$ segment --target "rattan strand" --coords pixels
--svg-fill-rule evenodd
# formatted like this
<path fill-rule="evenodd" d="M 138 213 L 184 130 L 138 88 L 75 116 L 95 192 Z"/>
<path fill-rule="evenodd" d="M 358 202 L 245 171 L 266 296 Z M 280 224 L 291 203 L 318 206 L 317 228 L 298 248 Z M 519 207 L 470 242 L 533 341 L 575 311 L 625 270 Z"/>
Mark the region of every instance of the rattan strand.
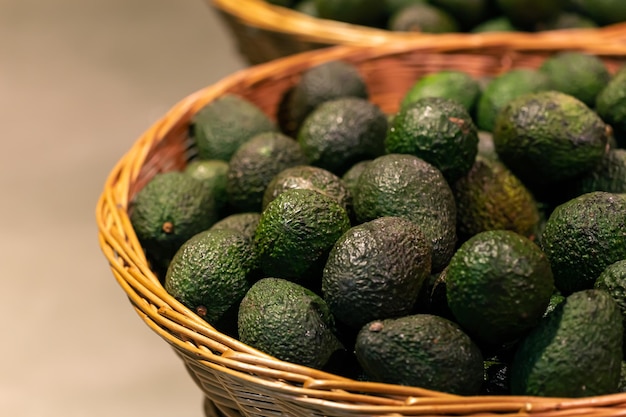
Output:
<path fill-rule="evenodd" d="M 581 47 L 599 42 L 626 41 L 626 23 L 615 24 L 601 28 L 558 30 L 533 33 L 513 32 L 472 34 L 468 33 L 436 34 L 391 32 L 391 31 L 312 17 L 287 8 L 270 4 L 262 0 L 205 0 L 209 6 L 216 10 L 229 29 L 240 52 L 252 64 L 265 62 L 281 57 L 322 47 L 336 45 L 373 45 L 398 42 L 418 38 L 423 41 L 423 45 L 454 44 L 476 47 L 503 47 L 513 50 L 529 50 L 537 48 L 558 48 Z"/>
<path fill-rule="evenodd" d="M 574 399 L 503 396 L 464 397 L 411 387 L 355 381 L 331 374 L 274 359 L 216 330 L 194 313 L 169 296 L 150 269 L 129 220 L 128 211 L 135 193 L 158 172 L 183 168 L 191 154 L 187 133 L 190 118 L 203 106 L 228 92 L 239 94 L 255 103 L 273 118 L 281 95 L 296 82 L 304 69 L 332 59 L 344 59 L 357 66 L 367 82 L 372 100 L 387 112 L 395 112 L 401 97 L 415 80 L 426 73 L 446 68 L 463 69 L 476 76 L 495 75 L 512 68 L 538 66 L 548 55 L 564 49 L 529 52 L 444 45 L 426 48 L 417 40 L 391 45 L 370 47 L 342 46 L 304 53 L 243 70 L 184 98 L 143 134 L 113 168 L 105 184 L 96 209 L 100 245 L 114 276 L 140 318 L 178 354 L 194 381 L 210 401 L 207 415 L 242 416 L 355 416 L 494 415 L 529 415 L 545 417 L 586 415 L 615 416 L 626 414 L 626 394 Z M 626 45 L 604 43 L 596 52 L 588 44 L 585 50 L 598 53 L 612 71 L 622 65 L 626 56 Z"/>

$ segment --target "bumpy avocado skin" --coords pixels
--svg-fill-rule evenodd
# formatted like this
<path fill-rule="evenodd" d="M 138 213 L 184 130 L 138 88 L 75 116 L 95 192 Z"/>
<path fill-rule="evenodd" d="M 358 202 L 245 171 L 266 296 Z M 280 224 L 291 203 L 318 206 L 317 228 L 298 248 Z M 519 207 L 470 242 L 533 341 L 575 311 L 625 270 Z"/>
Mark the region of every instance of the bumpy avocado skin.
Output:
<path fill-rule="evenodd" d="M 334 353 L 344 348 L 335 335 L 335 326 L 333 317 L 324 301 L 315 293 L 295 283 L 279 278 L 267 277 L 258 281 L 248 290 L 239 307 L 238 320 L 238 333 L 241 341 L 279 359 L 319 369 L 324 367 Z"/>
<path fill-rule="evenodd" d="M 516 350 L 511 369 L 511 387 L 513 395 L 527 395 L 557 397 L 585 397 L 616 393 L 619 385 L 622 359 L 622 340 L 623 332 L 619 308 L 609 294 L 602 290 L 590 289 L 571 294 L 550 314 L 544 318 L 540 324 L 527 335 Z"/>
<path fill-rule="evenodd" d="M 581 195 L 555 208 L 545 225 L 541 240 L 542 248 L 551 263 L 556 286 L 564 295 L 593 287 L 595 281 L 606 267 L 622 259 L 626 259 L 626 236 L 624 232 L 626 221 L 626 195 L 598 191 Z"/>
<path fill-rule="evenodd" d="M 442 317 L 426 314 L 418 314 L 399 318 L 375 321 L 365 325 L 358 334 L 355 349 L 358 360 L 369 377 L 377 381 L 414 386 L 457 394 L 473 395 L 479 392 L 483 379 L 483 360 L 481 352 L 475 344 L 462 330 L 458 325 Z"/>
<path fill-rule="evenodd" d="M 571 179 L 589 172 L 600 162 L 605 152 L 608 139 L 606 125 L 594 111 L 574 97 L 555 91 L 545 91 L 537 93 L 526 94 L 511 101 L 501 110 L 497 117 L 493 136 L 495 148 L 499 158 L 529 187 L 547 186 Z"/>

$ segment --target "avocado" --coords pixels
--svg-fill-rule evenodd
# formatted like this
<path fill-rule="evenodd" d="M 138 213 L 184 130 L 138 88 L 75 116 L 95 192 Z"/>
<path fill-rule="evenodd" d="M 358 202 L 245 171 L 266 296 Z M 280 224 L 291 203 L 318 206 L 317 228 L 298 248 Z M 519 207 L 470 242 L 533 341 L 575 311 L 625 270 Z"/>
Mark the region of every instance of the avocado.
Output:
<path fill-rule="evenodd" d="M 491 4 L 492 0 L 429 0 L 430 4 L 443 10 L 449 13 L 459 24 L 461 31 L 467 31 L 493 16 L 495 12 L 494 8 Z"/>
<path fill-rule="evenodd" d="M 427 3 L 416 3 L 400 9 L 390 16 L 387 23 L 387 29 L 396 32 L 444 33 L 454 33 L 460 31 L 459 24 L 452 15 L 440 8 Z"/>
<path fill-rule="evenodd" d="M 252 211 L 261 211 L 263 195 L 267 186 L 276 174 L 287 168 L 306 163 L 306 157 L 299 145 L 295 140 L 279 132 L 266 132 L 254 136 L 240 146 L 230 159 L 227 174 L 226 188 L 230 204 L 234 210 L 239 212 Z"/>
<path fill-rule="evenodd" d="M 164 287 L 169 294 L 209 323 L 220 330 L 232 329 L 228 332 L 232 335 L 239 303 L 258 275 L 258 265 L 252 242 L 241 234 L 233 230 L 206 230 L 195 235 L 183 244 L 171 261 L 164 282 Z M 227 324 L 227 320 L 233 320 Z"/>
<path fill-rule="evenodd" d="M 540 219 L 539 209 L 534 197 L 527 188 L 500 160 L 478 155 L 470 171 L 451 185 L 457 208 L 457 227 L 459 239 L 463 241 L 476 234 L 484 231 L 501 229 L 510 230 L 529 238 L 533 238 L 538 230 Z"/>
<path fill-rule="evenodd" d="M 582 176 L 568 182 L 567 187 L 571 198 L 587 193 L 595 191 L 604 191 L 614 193 L 626 193 L 626 149 L 616 148 L 610 148 L 605 154 L 599 164 L 589 172 Z"/>
<path fill-rule="evenodd" d="M 312 189 L 291 189 L 283 192 L 270 202 L 261 215 L 254 239 L 262 271 L 268 276 L 287 279 L 314 289 L 318 288 L 321 283 L 322 271 L 328 254 L 339 237 L 351 227 L 350 219 L 346 210 L 333 198 Z"/>
<path fill-rule="evenodd" d="M 543 28 L 543 30 L 552 30 L 575 29 L 595 29 L 599 27 L 598 23 L 584 15 L 577 13 L 563 11 L 556 16 L 552 21 L 547 22 Z"/>
<path fill-rule="evenodd" d="M 622 66 L 618 70 L 612 77 L 604 88 L 598 94 L 596 98 L 595 110 L 605 123 L 611 126 L 612 132 L 619 147 L 624 147 L 626 144 L 626 66 Z"/>
<path fill-rule="evenodd" d="M 400 107 L 404 107 L 424 97 L 440 97 L 457 100 L 466 109 L 469 114 L 473 113 L 475 104 L 480 96 L 481 90 L 478 81 L 464 71 L 458 70 L 441 70 L 427 74 L 417 80 L 409 89 L 402 99 Z"/>
<path fill-rule="evenodd" d="M 442 271 L 430 274 L 423 284 L 413 310 L 417 314 L 432 314 L 454 321 L 454 317 L 447 304 L 446 287 L 446 278 L 448 267 L 446 266 Z"/>
<path fill-rule="evenodd" d="M 227 93 L 202 107 L 192 118 L 190 125 L 190 136 L 195 144 L 199 159 L 217 159 L 228 161 L 241 144 L 259 133 L 278 130 L 276 123 L 265 114 L 257 105 L 242 97 L 231 93 Z"/>
<path fill-rule="evenodd" d="M 345 172 L 341 179 L 351 196 L 354 194 L 354 190 L 358 181 L 358 179 L 365 168 L 372 160 L 364 160 L 354 164 L 354 165 Z"/>
<path fill-rule="evenodd" d="M 451 259 L 446 276 L 446 292 L 448 305 L 456 320 L 467 333 L 482 345 L 489 347 L 513 342 L 538 323 L 546 309 L 554 289 L 553 275 L 548 259 L 538 246 L 529 239 L 514 232 L 505 230 L 494 230 L 478 233 L 462 244 Z"/>
<path fill-rule="evenodd" d="M 616 393 L 619 385 L 622 356 L 622 334 L 621 315 L 615 302 L 607 292 L 590 288 L 569 295 L 524 338 L 516 350 L 511 366 L 511 390 L 514 395 L 526 395 L 550 397 L 588 397 Z"/>
<path fill-rule="evenodd" d="M 621 313 L 623 326 L 626 332 L 626 259 L 622 259 L 606 267 L 598 277 L 594 283 L 593 288 L 606 291 L 613 299 L 616 303 Z M 625 341 L 624 339 L 625 345 L 626 348 L 626 338 Z"/>
<path fill-rule="evenodd" d="M 416 156 L 403 154 L 389 154 L 373 159 L 363 171 L 357 182 L 353 198 L 356 221 L 362 223 L 379 217 L 388 216 L 404 217 L 416 223 L 432 243 L 433 251 L 432 272 L 441 271 L 448 263 L 454 252 L 457 239 L 456 230 L 456 207 L 452 192 L 442 173 L 437 168 Z"/>
<path fill-rule="evenodd" d="M 382 0 L 385 4 L 386 8 L 386 12 L 389 17 L 391 15 L 402 8 L 415 4 L 421 4 L 428 3 L 428 0 Z"/>
<path fill-rule="evenodd" d="M 404 218 L 396 217 L 382 217 L 355 226 L 344 233 L 337 241 L 330 252 L 323 271 L 322 280 L 322 295 L 336 319 L 356 329 L 373 320 L 392 318 L 407 315 L 411 312 L 423 283 L 430 273 L 432 252 L 431 243 L 416 224 Z"/>
<path fill-rule="evenodd" d="M 260 212 L 244 212 L 240 213 L 234 213 L 219 220 L 210 227 L 210 229 L 218 230 L 227 229 L 235 230 L 251 241 L 252 241 L 260 218 Z"/>
<path fill-rule="evenodd" d="M 588 17 L 602 26 L 626 21 L 626 4 L 621 0 L 568 0 L 572 4 L 575 10 Z"/>
<path fill-rule="evenodd" d="M 547 221 L 542 235 L 541 244 L 552 266 L 556 287 L 565 295 L 585 289 L 592 288 L 595 281 L 605 268 L 622 259 L 626 259 L 626 236 L 623 231 L 626 218 L 626 195 L 598 191 L 581 195 L 558 206 L 554 209 Z"/>
<path fill-rule="evenodd" d="M 315 18 L 319 17 L 319 12 L 318 14 L 316 3 L 315 5 L 315 0 L 300 0 L 293 6 L 294 10 L 307 15 Z"/>
<path fill-rule="evenodd" d="M 334 20 L 353 24 L 369 26 L 377 26 L 385 16 L 385 5 L 384 1 L 378 0 L 316 0 L 316 5 L 320 18 Z"/>
<path fill-rule="evenodd" d="M 390 126 L 389 131 L 384 142 L 386 153 L 391 154 L 409 154 L 420 158 L 436 167 L 449 182 L 455 181 L 469 171 L 473 164 L 478 151 L 478 134 L 477 129 L 471 117 L 464 106 L 455 100 L 441 97 L 423 97 L 401 108 Z"/>
<path fill-rule="evenodd" d="M 496 0 L 495 2 L 501 13 L 510 19 L 516 27 L 526 30 L 535 30 L 543 23 L 551 20 L 562 11 L 564 0 Z"/>
<path fill-rule="evenodd" d="M 223 217 L 231 209 L 228 205 L 228 197 L 226 189 L 226 177 L 228 169 L 228 162 L 223 160 L 203 159 L 195 159 L 187 164 L 183 172 L 203 182 L 210 189 L 214 196 L 216 209 L 218 212 L 218 217 Z"/>
<path fill-rule="evenodd" d="M 305 118 L 318 106 L 324 102 L 343 97 L 355 97 L 369 99 L 368 87 L 363 77 L 356 66 L 346 61 L 340 60 L 333 60 L 318 64 L 304 70 L 293 87 L 288 89 L 281 98 L 277 114 L 278 124 L 284 133 L 295 138 Z"/>
<path fill-rule="evenodd" d="M 609 70 L 604 63 L 598 56 L 578 51 L 563 51 L 551 56 L 544 61 L 539 69 L 548 76 L 553 89 L 577 98 L 591 108 L 595 105 L 596 97 L 599 93 L 608 83 L 611 77 Z"/>
<path fill-rule="evenodd" d="M 483 360 L 481 352 L 469 336 L 456 324 L 439 316 L 424 314 L 417 314 L 393 319 L 379 320 L 368 323 L 358 333 L 355 348 L 357 358 L 367 376 L 375 381 L 404 385 L 409 385 L 453 394 L 474 395 L 480 391 L 483 379 Z"/>
<path fill-rule="evenodd" d="M 280 360 L 318 369 L 322 369 L 336 352 L 344 349 L 335 333 L 334 319 L 323 299 L 305 287 L 280 278 L 266 277 L 254 283 L 240 303 L 238 313 L 238 333 L 240 341 Z"/>
<path fill-rule="evenodd" d="M 506 16 L 497 16 L 480 23 L 473 27 L 470 31 L 470 33 L 478 33 L 501 32 L 511 32 L 518 31 L 518 27 L 517 29 Z"/>
<path fill-rule="evenodd" d="M 335 199 L 340 205 L 346 209 L 349 214 L 352 213 L 352 197 L 350 192 L 341 179 L 341 178 L 329 171 L 319 167 L 308 165 L 299 165 L 287 168 L 275 175 L 266 188 L 263 196 L 262 205 L 263 210 L 280 194 L 285 191 L 291 189 L 307 189 L 314 190 Z"/>
<path fill-rule="evenodd" d="M 491 79 L 485 87 L 477 102 L 475 121 L 479 129 L 488 132 L 492 132 L 494 128 L 496 118 L 501 109 L 511 100 L 523 94 L 547 90 L 551 88 L 549 80 L 546 74 L 536 69 L 526 68 L 516 68 L 504 72 Z"/>
<path fill-rule="evenodd" d="M 309 164 L 326 169 L 339 176 L 343 175 L 353 164 L 362 160 L 373 158 L 384 154 L 384 142 L 388 127 L 387 117 L 377 105 L 366 99 L 355 97 L 345 97 L 324 102 L 311 112 L 304 121 L 297 135 L 297 140 L 307 158 Z"/>
<path fill-rule="evenodd" d="M 509 101 L 498 114 L 493 133 L 493 138 L 496 151 L 501 161 L 534 192 L 551 187 L 559 183 L 589 172 L 599 163 L 604 155 L 608 139 L 608 127 L 594 111 L 573 96 L 556 91 L 545 91 L 526 94 Z"/>
<path fill-rule="evenodd" d="M 165 265 L 169 262 L 181 245 L 195 234 L 209 228 L 218 218 L 214 193 L 200 181 L 180 171 L 170 171 L 156 174 L 133 198 L 130 205 L 130 220 L 134 230 L 148 257 L 158 264 Z"/>
<path fill-rule="evenodd" d="M 510 395 L 510 363 L 496 359 L 489 359 L 484 361 L 484 382 L 481 390 L 481 394 L 486 395 Z"/>
<path fill-rule="evenodd" d="M 552 313 L 561 302 L 565 301 L 565 296 L 563 296 L 558 290 L 554 290 L 556 291 L 551 295 L 549 303 L 543 315 L 544 317 Z"/>

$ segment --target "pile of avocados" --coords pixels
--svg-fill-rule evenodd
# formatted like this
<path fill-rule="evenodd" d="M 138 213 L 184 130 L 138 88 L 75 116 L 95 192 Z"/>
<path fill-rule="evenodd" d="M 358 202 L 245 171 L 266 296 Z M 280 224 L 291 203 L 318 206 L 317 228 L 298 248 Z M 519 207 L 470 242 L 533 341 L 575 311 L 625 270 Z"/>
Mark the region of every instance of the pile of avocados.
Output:
<path fill-rule="evenodd" d="M 418 76 L 390 115 L 372 101 L 363 74 L 348 61 L 330 61 L 308 68 L 282 96 L 272 117 L 244 97 L 227 93 L 199 109 L 188 126 L 193 156 L 182 170 L 157 173 L 131 200 L 129 218 L 152 268 L 168 293 L 216 329 L 276 358 L 359 380 L 399 384 L 463 395 L 527 395 L 549 397 L 586 397 L 626 391 L 624 353 L 626 312 L 626 67 L 609 69 L 597 56 L 575 51 L 551 54 L 538 68 L 517 68 L 489 77 L 476 78 L 458 69 L 443 69 Z"/>
<path fill-rule="evenodd" d="M 518 31 L 523 32 L 535 32 L 549 30 L 597 28 L 626 21 L 626 4 L 621 0 L 265 0 L 270 4 L 289 8 L 313 17 L 394 31 L 432 33 L 445 33 L 464 32 L 469 33 Z"/>

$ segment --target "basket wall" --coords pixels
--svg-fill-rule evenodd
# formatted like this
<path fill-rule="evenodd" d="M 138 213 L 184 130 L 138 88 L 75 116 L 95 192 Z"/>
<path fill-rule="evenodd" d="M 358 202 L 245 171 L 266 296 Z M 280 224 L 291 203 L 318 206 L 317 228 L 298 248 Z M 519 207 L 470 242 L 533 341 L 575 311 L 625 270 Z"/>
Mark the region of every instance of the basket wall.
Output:
<path fill-rule="evenodd" d="M 208 416 L 358 416 L 477 415 L 484 414 L 553 416 L 580 415 L 616 416 L 626 414 L 626 394 L 580 399 L 557 399 L 530 397 L 462 397 L 410 387 L 356 381 L 274 359 L 219 332 L 167 294 L 150 268 L 128 218 L 128 210 L 134 195 L 158 172 L 183 168 L 194 153 L 187 136 L 190 119 L 203 106 L 226 93 L 236 93 L 255 103 L 270 116 L 274 117 L 282 94 L 296 83 L 303 71 L 317 64 L 335 59 L 343 59 L 357 66 L 366 80 L 372 100 L 386 112 L 394 112 L 407 89 L 422 75 L 442 69 L 461 69 L 475 76 L 495 75 L 512 68 L 539 66 L 544 59 L 558 50 L 527 52 L 498 49 L 477 49 L 460 46 L 440 46 L 440 50 L 426 49 L 417 41 L 376 47 L 341 46 L 296 55 L 238 72 L 183 99 L 141 136 L 111 171 L 96 208 L 100 245 L 115 278 L 137 313 L 160 338 L 171 345 L 198 386 L 206 396 L 205 411 Z M 626 45 L 598 45 L 596 52 L 613 72 L 622 65 L 626 56 Z"/>
<path fill-rule="evenodd" d="M 481 47 L 500 47 L 512 50 L 530 50 L 536 45 L 546 48 L 573 47 L 581 47 L 590 42 L 626 42 L 626 23 L 615 24 L 600 28 L 551 31 L 532 33 L 517 32 L 487 33 L 476 34 L 466 33 L 431 34 L 396 32 L 324 19 L 314 18 L 287 8 L 270 4 L 263 0 L 205 0 L 209 7 L 216 11 L 227 27 L 240 53 L 249 64 L 258 64 L 297 53 L 334 45 L 359 45 L 366 46 L 420 39 L 424 41 L 423 45 L 445 43 L 456 43 Z"/>

